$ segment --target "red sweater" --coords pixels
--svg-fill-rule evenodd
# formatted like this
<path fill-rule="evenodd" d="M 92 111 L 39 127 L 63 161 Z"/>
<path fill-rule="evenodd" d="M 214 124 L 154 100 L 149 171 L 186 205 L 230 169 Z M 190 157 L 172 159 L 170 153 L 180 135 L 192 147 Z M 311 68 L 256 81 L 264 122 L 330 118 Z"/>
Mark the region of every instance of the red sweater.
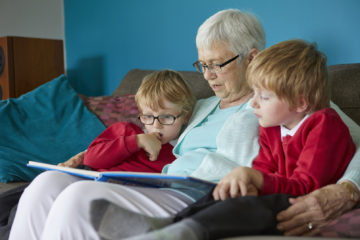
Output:
<path fill-rule="evenodd" d="M 94 169 L 100 171 L 121 171 L 144 172 L 161 172 L 163 166 L 170 163 L 175 160 L 175 156 L 172 153 L 173 146 L 169 144 L 163 144 L 156 161 L 150 161 L 147 156 L 146 152 L 138 147 L 136 140 L 136 135 L 143 133 L 142 129 L 133 123 L 126 123 L 120 122 L 114 124 L 109 127 L 94 140 L 90 145 L 84 157 L 84 164 L 89 166 Z"/>
<path fill-rule="evenodd" d="M 280 126 L 265 128 L 260 127 L 260 144 L 261 148 L 258 156 L 253 163 L 253 167 L 263 173 L 263 187 L 260 194 L 284 193 L 294 195 L 300 195 L 308 193 L 327 184 L 335 183 L 342 175 L 353 156 L 356 148 L 353 142 L 348 129 L 336 112 L 330 108 L 326 108 L 314 113 L 307 118 L 292 137 L 288 136 L 284 137 L 281 143 Z"/>

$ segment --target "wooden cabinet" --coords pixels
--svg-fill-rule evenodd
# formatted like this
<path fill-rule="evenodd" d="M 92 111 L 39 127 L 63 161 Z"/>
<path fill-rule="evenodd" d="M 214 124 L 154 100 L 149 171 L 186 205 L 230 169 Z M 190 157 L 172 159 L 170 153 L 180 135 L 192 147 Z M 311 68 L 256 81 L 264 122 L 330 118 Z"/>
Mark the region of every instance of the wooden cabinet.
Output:
<path fill-rule="evenodd" d="M 64 64 L 63 41 L 59 40 L 34 38 L 18 37 L 0 37 L 0 99 L 4 99 L 17 97 L 64 73 Z"/>

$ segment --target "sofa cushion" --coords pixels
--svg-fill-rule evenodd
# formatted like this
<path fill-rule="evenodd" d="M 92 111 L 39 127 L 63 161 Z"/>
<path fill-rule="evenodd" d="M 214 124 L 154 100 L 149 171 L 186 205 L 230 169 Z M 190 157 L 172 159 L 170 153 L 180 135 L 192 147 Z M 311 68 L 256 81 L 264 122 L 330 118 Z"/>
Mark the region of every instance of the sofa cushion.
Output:
<path fill-rule="evenodd" d="M 40 171 L 26 166 L 28 161 L 36 161 L 56 164 L 64 161 L 77 153 L 86 149 L 93 139 L 99 135 L 105 128 L 99 119 L 87 109 L 82 100 L 81 100 L 64 75 L 63 75 L 15 99 L 0 100 L 0 124 L 1 128 L 0 147 L 0 182 L 17 181 L 31 181 Z"/>
<path fill-rule="evenodd" d="M 110 96 L 88 97 L 82 96 L 85 104 L 89 110 L 96 114 L 106 127 L 108 127 L 114 123 L 124 121 L 133 123 L 141 127 L 143 126 L 138 118 L 139 112 L 134 98 L 135 96 L 131 94 L 127 95 L 119 96 Z"/>
<path fill-rule="evenodd" d="M 332 237 L 337 238 L 339 237 L 360 238 L 360 208 L 358 208 L 347 213 L 338 218 L 322 228 L 320 231 L 320 235 L 326 237 Z"/>

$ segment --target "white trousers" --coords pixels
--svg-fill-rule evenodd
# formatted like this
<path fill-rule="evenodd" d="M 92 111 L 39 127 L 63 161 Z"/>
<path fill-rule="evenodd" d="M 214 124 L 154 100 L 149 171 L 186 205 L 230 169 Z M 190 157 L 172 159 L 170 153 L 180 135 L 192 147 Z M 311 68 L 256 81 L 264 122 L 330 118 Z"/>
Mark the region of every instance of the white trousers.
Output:
<path fill-rule="evenodd" d="M 92 200 L 99 199 L 106 199 L 132 211 L 148 215 L 148 216 L 167 217 L 174 215 L 181 210 L 193 202 L 191 199 L 171 191 L 149 188 L 126 186 L 80 179 L 80 178 L 63 173 L 54 171 L 48 171 L 38 175 L 25 190 L 19 202 L 16 214 L 10 234 L 9 240 L 35 239 L 52 240 L 61 239 L 72 240 L 99 239 L 97 234 L 90 221 L 90 204 Z"/>

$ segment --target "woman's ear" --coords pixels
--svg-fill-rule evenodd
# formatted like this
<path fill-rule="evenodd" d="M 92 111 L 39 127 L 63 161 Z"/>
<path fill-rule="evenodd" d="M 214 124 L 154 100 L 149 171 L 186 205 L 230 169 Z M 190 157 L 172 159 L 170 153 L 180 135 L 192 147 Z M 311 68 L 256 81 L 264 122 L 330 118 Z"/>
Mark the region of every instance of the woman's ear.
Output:
<path fill-rule="evenodd" d="M 248 53 L 246 56 L 246 60 L 247 64 L 249 64 L 259 52 L 260 51 L 256 48 L 252 48 Z"/>

